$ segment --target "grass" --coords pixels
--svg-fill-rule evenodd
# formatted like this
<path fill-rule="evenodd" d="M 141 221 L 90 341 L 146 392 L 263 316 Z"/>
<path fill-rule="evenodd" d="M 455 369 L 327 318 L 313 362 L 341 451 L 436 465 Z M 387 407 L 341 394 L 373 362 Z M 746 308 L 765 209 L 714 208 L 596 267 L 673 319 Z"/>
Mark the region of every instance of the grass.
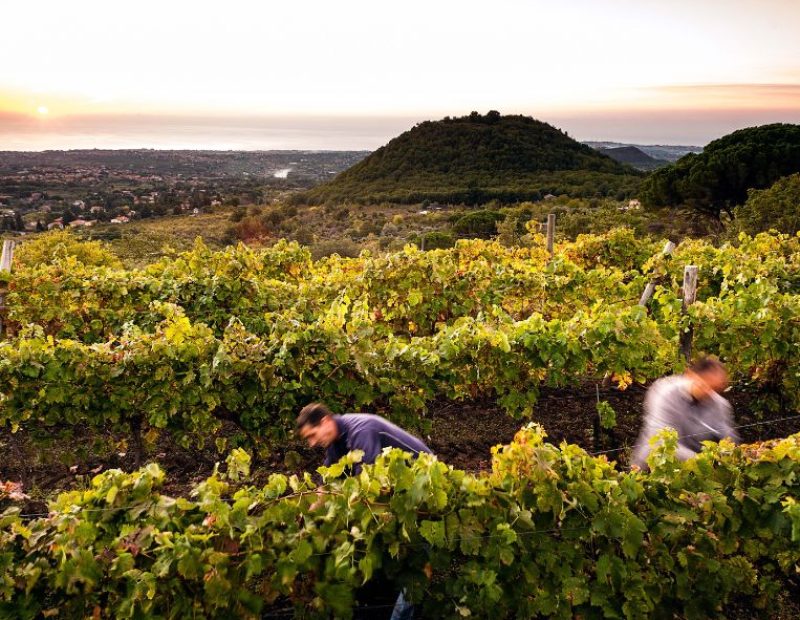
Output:
<path fill-rule="evenodd" d="M 144 220 L 137 220 L 124 224 L 103 224 L 80 230 L 79 234 L 87 238 L 105 241 L 128 267 L 139 266 L 153 261 L 166 254 L 168 249 L 180 251 L 190 249 L 197 237 L 201 237 L 208 247 L 216 249 L 226 246 L 226 233 L 231 224 L 230 219 L 231 209 L 221 208 L 213 213 L 193 215 L 168 216 Z"/>

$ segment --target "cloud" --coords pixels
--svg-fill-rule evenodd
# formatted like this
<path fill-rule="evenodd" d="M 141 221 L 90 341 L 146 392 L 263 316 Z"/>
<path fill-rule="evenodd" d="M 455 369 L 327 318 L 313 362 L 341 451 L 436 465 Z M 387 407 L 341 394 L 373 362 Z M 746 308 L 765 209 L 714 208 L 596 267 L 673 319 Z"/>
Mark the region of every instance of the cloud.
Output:
<path fill-rule="evenodd" d="M 365 115 L 271 115 L 89 114 L 42 118 L 11 112 L 0 112 L 0 150 L 23 150 L 109 148 L 215 149 L 225 150 L 306 149 L 350 150 L 375 149 L 420 121 L 441 118 L 445 113 L 425 112 L 413 116 Z M 720 85 L 663 86 L 649 91 L 660 93 L 660 104 L 651 106 L 629 101 L 616 105 L 583 110 L 533 108 L 499 109 L 504 113 L 522 113 L 556 125 L 579 140 L 607 140 L 645 144 L 692 144 L 701 146 L 736 129 L 774 122 L 800 123 L 800 85 Z M 769 99 L 770 105 L 748 105 L 754 92 Z M 726 99 L 727 105 L 709 104 L 709 94 Z M 468 114 L 470 109 L 446 111 L 451 115 Z"/>
<path fill-rule="evenodd" d="M 35 119 L 29 115 L 8 111 L 4 111 L 0 110 L 0 135 L 6 131 L 14 131 L 22 129 L 30 129 L 36 127 Z"/>
<path fill-rule="evenodd" d="M 225 150 L 300 149 L 360 150 L 377 148 L 395 135 L 411 127 L 420 119 L 409 117 L 375 116 L 266 116 L 221 115 L 210 116 L 139 114 L 72 115 L 42 119 L 16 113 L 0 112 L 0 149 L 17 150 L 104 148 L 218 149 Z"/>
<path fill-rule="evenodd" d="M 712 84 L 668 85 L 642 89 L 646 97 L 665 107 L 681 106 L 699 108 L 718 108 L 760 109 L 764 110 L 775 109 L 800 109 L 800 83 L 745 83 L 741 84 Z"/>

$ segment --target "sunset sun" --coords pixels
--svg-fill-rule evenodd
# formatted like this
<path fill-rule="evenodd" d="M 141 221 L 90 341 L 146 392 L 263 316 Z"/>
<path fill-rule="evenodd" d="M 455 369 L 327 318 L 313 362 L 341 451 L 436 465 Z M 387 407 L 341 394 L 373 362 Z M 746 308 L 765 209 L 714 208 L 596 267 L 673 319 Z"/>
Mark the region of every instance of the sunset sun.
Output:
<path fill-rule="evenodd" d="M 37 108 L 38 115 L 42 116 L 46 116 L 49 114 L 49 110 L 47 106 L 42 105 Z"/>

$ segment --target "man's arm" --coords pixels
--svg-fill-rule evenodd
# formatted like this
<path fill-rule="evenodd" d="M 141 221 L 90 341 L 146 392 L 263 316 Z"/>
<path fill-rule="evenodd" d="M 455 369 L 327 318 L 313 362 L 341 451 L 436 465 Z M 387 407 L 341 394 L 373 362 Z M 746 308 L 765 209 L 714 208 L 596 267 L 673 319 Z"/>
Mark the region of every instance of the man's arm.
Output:
<path fill-rule="evenodd" d="M 651 451 L 650 440 L 660 431 L 666 428 L 670 428 L 680 432 L 674 425 L 663 422 L 667 418 L 663 416 L 658 416 L 646 423 L 646 429 L 641 437 L 640 442 L 637 446 L 636 455 L 632 462 L 642 468 L 646 466 L 646 459 Z M 679 461 L 685 461 L 690 458 L 694 457 L 697 453 L 685 444 L 681 442 L 679 437 L 675 453 L 676 457 Z"/>
<path fill-rule="evenodd" d="M 687 446 L 679 442 L 675 454 L 677 459 L 682 462 L 694 457 L 699 454 Z"/>

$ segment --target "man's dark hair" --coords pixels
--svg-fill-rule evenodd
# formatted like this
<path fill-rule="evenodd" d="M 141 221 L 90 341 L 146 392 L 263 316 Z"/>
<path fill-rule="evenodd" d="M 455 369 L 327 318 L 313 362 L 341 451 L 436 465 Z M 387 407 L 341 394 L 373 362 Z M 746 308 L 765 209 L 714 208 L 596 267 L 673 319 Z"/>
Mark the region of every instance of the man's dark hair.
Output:
<path fill-rule="evenodd" d="M 307 425 L 315 426 L 319 425 L 323 418 L 333 415 L 328 407 L 322 403 L 311 403 L 303 408 L 300 412 L 296 421 L 297 428 L 300 429 Z"/>
<path fill-rule="evenodd" d="M 688 369 L 697 374 L 702 374 L 710 372 L 722 371 L 726 371 L 724 364 L 715 356 L 701 356 L 692 361 Z"/>

